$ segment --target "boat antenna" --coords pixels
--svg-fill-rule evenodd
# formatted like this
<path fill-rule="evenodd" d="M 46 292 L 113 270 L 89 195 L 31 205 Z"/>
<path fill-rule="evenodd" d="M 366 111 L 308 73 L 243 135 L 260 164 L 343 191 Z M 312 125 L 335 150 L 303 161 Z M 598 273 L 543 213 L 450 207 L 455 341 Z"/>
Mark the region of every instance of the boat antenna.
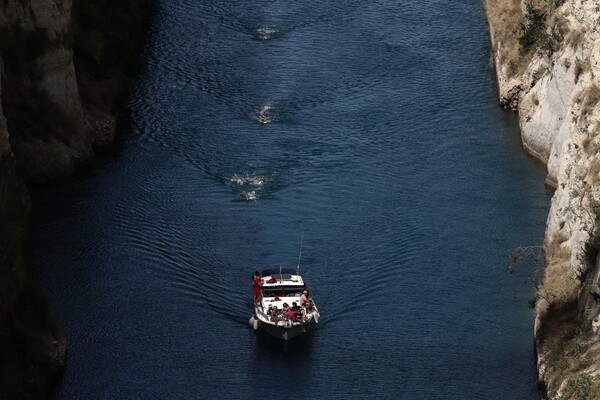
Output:
<path fill-rule="evenodd" d="M 280 264 L 279 273 L 279 277 L 281 283 L 283 279 L 282 276 L 282 265 Z"/>
<path fill-rule="evenodd" d="M 299 271 L 300 267 L 301 258 L 303 243 L 303 239 L 304 231 L 302 231 L 301 242 L 299 254 L 298 259 L 297 269 L 296 273 L 297 277 L 299 275 Z"/>

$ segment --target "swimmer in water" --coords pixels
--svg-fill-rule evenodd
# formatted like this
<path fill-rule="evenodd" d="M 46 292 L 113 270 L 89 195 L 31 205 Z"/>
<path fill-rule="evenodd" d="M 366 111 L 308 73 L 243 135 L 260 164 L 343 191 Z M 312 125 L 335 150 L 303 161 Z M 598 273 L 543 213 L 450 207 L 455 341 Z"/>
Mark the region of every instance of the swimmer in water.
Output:
<path fill-rule="evenodd" d="M 258 121 L 263 124 L 264 124 L 268 123 L 273 121 L 272 120 L 267 114 L 268 112 L 271 108 L 272 107 L 268 105 L 263 105 L 260 110 L 258 114 Z"/>
<path fill-rule="evenodd" d="M 245 183 L 244 179 L 241 177 L 237 175 L 234 175 L 230 180 L 231 183 L 237 185 L 241 185 Z"/>
<path fill-rule="evenodd" d="M 277 31 L 276 29 L 268 28 L 260 28 L 258 29 L 257 30 L 257 38 L 261 40 L 268 40 L 272 38 L 272 34 L 276 33 Z"/>
<path fill-rule="evenodd" d="M 247 201 L 253 201 L 257 200 L 257 195 L 255 191 L 246 191 L 248 192 L 243 192 L 242 195 L 243 199 Z"/>
<path fill-rule="evenodd" d="M 252 175 L 254 176 L 250 176 L 247 181 L 251 184 L 253 185 L 260 186 L 264 184 L 264 179 L 261 177 L 257 175 Z"/>
<path fill-rule="evenodd" d="M 269 105 L 263 105 L 260 110 L 259 113 L 260 116 L 264 116 L 271 108 Z"/>

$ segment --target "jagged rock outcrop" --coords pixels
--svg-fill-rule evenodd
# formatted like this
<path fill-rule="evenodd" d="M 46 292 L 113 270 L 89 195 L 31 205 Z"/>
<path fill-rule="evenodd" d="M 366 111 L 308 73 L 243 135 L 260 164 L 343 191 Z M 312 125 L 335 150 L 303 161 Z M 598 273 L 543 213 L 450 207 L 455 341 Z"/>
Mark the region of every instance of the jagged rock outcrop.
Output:
<path fill-rule="evenodd" d="M 61 328 L 57 325 L 50 314 L 43 298 L 28 282 L 27 275 L 22 255 L 22 250 L 25 232 L 25 221 L 29 207 L 29 199 L 23 179 L 15 174 L 15 159 L 10 147 L 6 121 L 0 104 L 0 276 L 0 399 L 46 398 L 53 382 L 61 375 L 64 368 L 66 352 L 66 340 Z M 0 74 L 2 63 L 0 57 Z"/>
<path fill-rule="evenodd" d="M 72 174 L 81 166 L 90 162 L 97 150 L 108 147 L 113 143 L 118 111 L 129 84 L 137 71 L 141 40 L 154 2 L 148 0 L 3 0 L 0 4 L 0 353 L 0 399 L 42 399 L 48 396 L 51 386 L 63 372 L 66 356 L 66 340 L 61 328 L 53 319 L 42 295 L 29 283 L 23 246 L 30 203 L 26 183 L 31 180 L 46 182 Z"/>
<path fill-rule="evenodd" d="M 8 121 L 11 146 L 21 168 L 28 176 L 40 179 L 60 177 L 73 173 L 77 166 L 90 161 L 93 155 L 93 131 L 85 116 L 84 109 L 79 95 L 73 59 L 73 52 L 68 41 L 71 19 L 72 0 L 23 1 L 19 0 L 6 0 L 0 13 L 0 30 L 3 34 L 4 42 L 1 51 L 9 53 L 2 77 L 6 94 L 1 98 Z M 47 123 L 32 124 L 27 121 L 35 114 Z"/>
<path fill-rule="evenodd" d="M 77 168 L 90 162 L 97 150 L 110 147 L 114 140 L 118 111 L 129 83 L 137 71 L 142 33 L 153 4 L 151 0 L 100 0 L 93 2 L 66 0 L 5 0 L 0 7 L 0 54 L 5 54 L 5 67 L 1 76 L 5 88 L 2 100 L 10 134 L 10 143 L 20 170 L 29 178 L 44 181 L 71 175 Z"/>
<path fill-rule="evenodd" d="M 509 0 L 487 0 L 486 6 L 495 58 L 501 102 L 511 93 L 510 103 L 517 105 L 524 149 L 547 165 L 547 185 L 555 189 L 548 218 L 544 241 L 545 267 L 544 281 L 539 288 L 536 309 L 535 337 L 538 356 L 538 379 L 547 389 L 549 398 L 598 398 L 600 378 L 600 338 L 592 330 L 592 320 L 600 327 L 600 299 L 598 251 L 600 247 L 600 53 L 600 8 L 597 3 L 583 0 L 553 1 L 536 4 L 544 20 L 543 29 L 539 35 L 543 44 L 526 54 L 522 51 L 510 54 L 501 50 L 503 46 L 515 47 L 515 41 L 526 32 L 519 28 L 533 22 L 528 20 L 526 2 Z M 497 18 L 506 4 L 521 12 L 514 18 Z M 519 33 L 511 44 L 509 36 L 500 34 L 508 29 Z M 509 77 L 509 65 L 516 66 Z"/>

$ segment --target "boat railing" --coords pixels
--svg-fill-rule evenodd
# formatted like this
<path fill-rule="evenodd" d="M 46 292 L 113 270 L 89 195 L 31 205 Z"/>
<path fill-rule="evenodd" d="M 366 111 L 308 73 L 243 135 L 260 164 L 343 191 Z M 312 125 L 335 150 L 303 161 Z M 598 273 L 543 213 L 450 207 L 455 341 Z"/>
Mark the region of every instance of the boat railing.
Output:
<path fill-rule="evenodd" d="M 264 312 L 264 309 L 261 303 L 261 306 L 257 308 L 256 309 L 257 313 L 264 318 L 264 319 L 269 320 L 269 319 L 268 315 Z"/>

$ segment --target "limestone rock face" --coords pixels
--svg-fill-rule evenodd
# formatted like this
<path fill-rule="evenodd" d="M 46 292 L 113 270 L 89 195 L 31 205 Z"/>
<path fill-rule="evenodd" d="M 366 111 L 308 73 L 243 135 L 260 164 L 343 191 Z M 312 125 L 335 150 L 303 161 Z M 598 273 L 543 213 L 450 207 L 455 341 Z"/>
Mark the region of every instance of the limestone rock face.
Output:
<path fill-rule="evenodd" d="M 583 0 L 568 0 L 555 10 L 547 22 L 548 30 L 561 30 L 553 52 L 542 49 L 537 51 L 518 76 L 509 79 L 505 77 L 507 60 L 496 58 L 499 90 L 502 97 L 515 90 L 515 82 L 519 83 L 517 101 L 522 140 L 524 149 L 546 164 L 548 173 L 546 183 L 555 189 L 548 218 L 544 241 L 545 265 L 544 291 L 538 301 L 535 331 L 538 360 L 538 379 L 547 389 L 549 398 L 561 398 L 576 377 L 594 377 L 600 373 L 600 360 L 597 355 L 600 347 L 596 340 L 582 344 L 580 360 L 557 368 L 555 360 L 560 358 L 556 344 L 561 340 L 573 340 L 569 335 L 580 327 L 578 318 L 583 318 L 585 332 L 592 332 L 592 322 L 600 327 L 600 287 L 598 283 L 600 272 L 598 260 L 589 260 L 590 256 L 597 257 L 599 231 L 600 203 L 600 25 L 600 8 L 597 3 Z M 570 319 L 564 317 L 569 306 L 565 299 L 577 299 Z M 494 42 L 494 31 L 498 29 L 489 17 L 493 49 L 498 49 L 499 44 Z"/>
<path fill-rule="evenodd" d="M 568 136 L 570 119 L 568 117 L 573 90 L 575 85 L 572 72 L 575 68 L 566 68 L 561 56 L 556 61 L 545 58 L 539 59 L 534 67 L 534 71 L 528 79 L 531 83 L 528 90 L 521 91 L 519 105 L 520 124 L 523 146 L 528 152 L 548 165 L 549 180 L 556 182 L 556 161 L 561 151 L 562 144 Z"/>
<path fill-rule="evenodd" d="M 580 98 L 580 94 L 593 83 L 597 75 L 593 72 L 599 67 L 600 49 L 598 41 L 600 37 L 597 27 L 598 9 L 593 3 L 582 0 L 571 0 L 565 2 L 556 12 L 562 24 L 568 26 L 568 32 L 562 40 L 559 49 L 550 55 L 546 50 L 536 53 L 523 73 L 516 76 L 510 76 L 508 62 L 500 59 L 499 54 L 502 44 L 495 40 L 495 27 L 490 25 L 492 46 L 495 50 L 495 58 L 498 84 L 501 104 L 507 108 L 519 110 L 523 147 L 531 154 L 548 165 L 548 183 L 555 187 L 557 178 L 559 160 L 564 142 L 570 135 L 573 109 Z"/>

